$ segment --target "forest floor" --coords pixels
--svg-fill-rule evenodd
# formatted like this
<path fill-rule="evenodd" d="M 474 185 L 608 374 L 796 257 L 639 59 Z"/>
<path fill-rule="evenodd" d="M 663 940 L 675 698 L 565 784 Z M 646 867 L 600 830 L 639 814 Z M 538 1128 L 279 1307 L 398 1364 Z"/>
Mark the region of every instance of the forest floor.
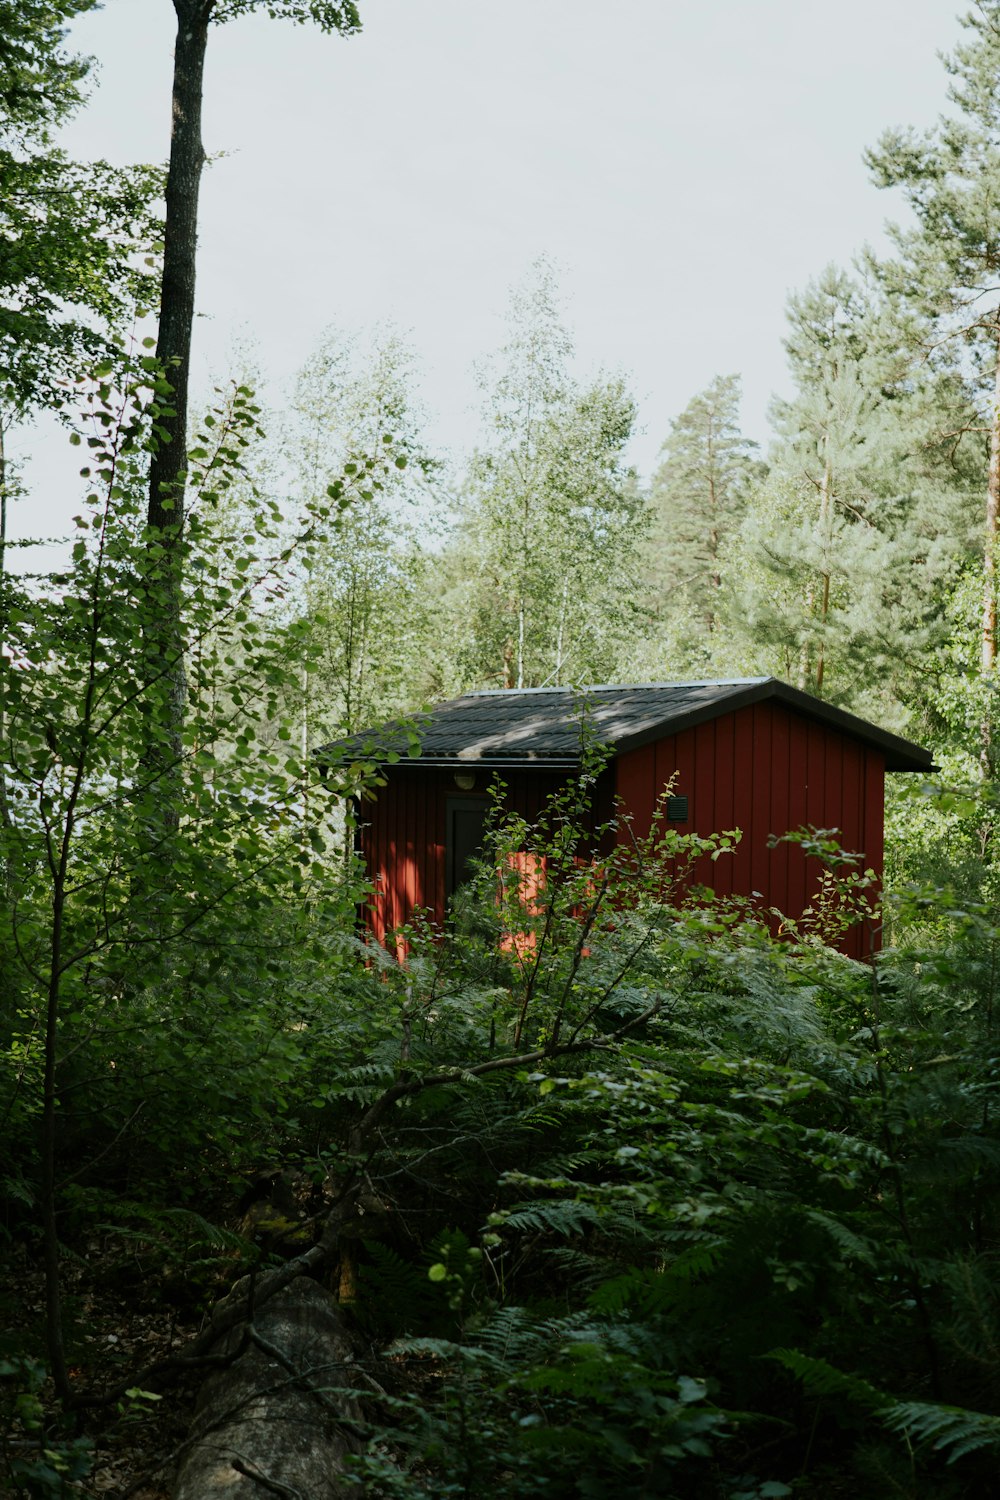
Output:
<path fill-rule="evenodd" d="M 78 1484 L 80 1493 L 115 1500 L 168 1500 L 175 1461 L 187 1434 L 199 1381 L 198 1376 L 164 1383 L 162 1393 L 141 1394 L 134 1383 L 143 1369 L 181 1349 L 199 1330 L 203 1318 L 200 1309 L 167 1303 L 160 1269 L 147 1266 L 118 1235 L 92 1237 L 65 1257 L 63 1278 L 67 1358 L 74 1387 L 80 1395 L 126 1392 L 85 1408 L 77 1415 L 75 1430 L 60 1429 L 53 1416 L 57 1407 L 50 1381 L 37 1391 L 47 1420 L 42 1434 L 33 1437 L 16 1427 L 9 1435 L 10 1446 L 22 1460 L 41 1456 L 41 1449 L 68 1456 L 75 1438 L 85 1437 L 92 1445 L 92 1472 Z M 42 1270 L 28 1248 L 18 1243 L 9 1247 L 0 1302 L 5 1339 L 44 1361 L 45 1290 Z"/>

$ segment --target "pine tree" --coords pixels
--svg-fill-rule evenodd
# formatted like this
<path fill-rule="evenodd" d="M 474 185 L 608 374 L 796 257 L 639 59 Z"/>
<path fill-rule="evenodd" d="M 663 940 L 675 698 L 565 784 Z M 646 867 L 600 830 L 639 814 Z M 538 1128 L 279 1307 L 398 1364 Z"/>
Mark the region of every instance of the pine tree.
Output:
<path fill-rule="evenodd" d="M 864 326 L 873 316 L 855 283 L 831 266 L 802 295 L 793 295 L 787 308 L 790 330 L 785 344 L 798 394 L 792 402 L 776 402 L 771 416 L 783 441 L 781 459 L 794 472 L 805 495 L 806 545 L 812 564 L 804 589 L 798 685 L 822 693 L 827 664 L 827 640 L 835 573 L 844 577 L 845 527 L 855 522 L 872 527 L 876 498 L 866 471 L 878 441 L 878 389 L 864 365 Z"/>
<path fill-rule="evenodd" d="M 899 330 L 878 293 L 832 267 L 789 302 L 787 347 L 795 395 L 773 403 L 771 416 L 778 435 L 768 480 L 753 489 L 744 521 L 725 559 L 727 609 L 733 633 L 744 640 L 743 669 L 779 671 L 803 688 L 868 711 L 886 722 L 904 723 L 915 677 L 928 670 L 931 648 L 940 644 L 944 593 L 957 577 L 961 548 L 950 536 L 965 493 L 951 471 L 944 482 L 931 434 L 952 392 L 948 382 L 927 372 L 915 381 L 909 355 L 899 347 Z"/>
<path fill-rule="evenodd" d="M 922 356 L 939 364 L 950 361 L 967 380 L 975 405 L 953 435 L 954 441 L 970 440 L 978 446 L 980 428 L 988 428 L 989 446 L 983 476 L 982 576 L 979 669 L 985 681 L 994 680 L 997 657 L 997 540 L 1000 517 L 1000 298 L 996 292 L 1000 263 L 1000 230 L 995 213 L 1000 187 L 1000 4 L 986 0 L 961 21 L 969 36 L 944 63 L 951 78 L 949 97 L 958 110 L 958 117 L 943 117 L 932 131 L 896 130 L 886 133 L 867 158 L 877 185 L 901 190 L 915 222 L 892 230 L 899 257 L 881 268 L 888 296 L 925 319 Z M 992 727 L 986 713 L 981 726 L 981 761 L 985 771 L 992 765 Z"/>
<path fill-rule="evenodd" d="M 661 617 L 682 611 L 711 636 L 720 629 L 721 555 L 727 535 L 740 523 L 750 480 L 761 468 L 752 456 L 757 445 L 742 436 L 739 423 L 740 378 L 731 375 L 716 377 L 705 390 L 696 395 L 674 421 L 661 451 L 664 457 L 652 480 L 649 501 L 654 516 L 649 550 L 653 565 L 651 581 L 657 612 Z"/>

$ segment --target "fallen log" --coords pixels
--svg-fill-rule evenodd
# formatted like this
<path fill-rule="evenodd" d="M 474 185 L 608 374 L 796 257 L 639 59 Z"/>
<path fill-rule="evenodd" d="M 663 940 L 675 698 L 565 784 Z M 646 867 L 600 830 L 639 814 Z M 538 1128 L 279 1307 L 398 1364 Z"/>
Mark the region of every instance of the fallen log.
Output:
<path fill-rule="evenodd" d="M 336 1301 L 314 1281 L 301 1276 L 255 1308 L 252 1288 L 245 1280 L 215 1309 L 220 1333 L 208 1352 L 231 1360 L 211 1375 L 203 1386 L 174 1487 L 174 1500 L 212 1500 L 217 1495 L 248 1500 L 277 1496 L 290 1500 L 339 1500 L 358 1491 L 346 1480 L 347 1459 L 361 1448 L 362 1414 L 355 1400 L 340 1393 L 354 1384 L 352 1349 Z M 242 1303 L 242 1317 L 234 1322 L 230 1313 Z"/>

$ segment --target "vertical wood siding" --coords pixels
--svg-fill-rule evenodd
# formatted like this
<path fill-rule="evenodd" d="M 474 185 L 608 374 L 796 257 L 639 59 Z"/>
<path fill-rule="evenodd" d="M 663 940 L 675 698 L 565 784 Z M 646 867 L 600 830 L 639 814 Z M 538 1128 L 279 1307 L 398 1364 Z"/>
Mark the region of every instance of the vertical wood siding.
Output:
<path fill-rule="evenodd" d="M 672 778 L 675 794 L 688 797 L 688 822 L 671 824 L 678 832 L 704 835 L 739 828 L 743 837 L 733 855 L 697 860 L 690 878 L 719 894 L 752 897 L 763 911 L 772 906 L 791 919 L 800 918 L 816 891 L 821 867 L 794 844 L 769 848 L 769 839 L 805 825 L 837 830 L 844 849 L 863 854 L 864 864 L 881 877 L 884 776 L 884 754 L 828 727 L 812 723 L 781 705 L 765 703 L 747 707 L 616 758 L 617 792 L 632 813 L 636 834 L 648 831 L 654 805 Z M 869 923 L 850 930 L 841 946 L 853 957 L 865 957 L 876 943 Z"/>
<path fill-rule="evenodd" d="M 360 804 L 358 841 L 371 889 L 363 908 L 364 927 L 382 944 L 390 933 L 421 915 L 440 925 L 446 916 L 446 800 L 458 794 L 451 769 L 421 768 L 414 764 L 386 768 L 386 785 Z M 516 770 L 507 774 L 503 806 L 534 821 L 553 792 L 565 784 L 564 778 L 548 773 Z M 479 771 L 475 793 L 486 800 L 492 781 L 492 773 Z M 401 955 L 405 945 L 397 944 L 395 951 Z"/>

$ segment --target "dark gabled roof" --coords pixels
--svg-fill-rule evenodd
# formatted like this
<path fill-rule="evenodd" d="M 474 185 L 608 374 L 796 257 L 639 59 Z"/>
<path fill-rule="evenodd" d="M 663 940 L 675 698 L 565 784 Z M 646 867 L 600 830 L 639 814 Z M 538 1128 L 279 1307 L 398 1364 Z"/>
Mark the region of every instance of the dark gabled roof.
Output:
<path fill-rule="evenodd" d="M 401 720 L 326 746 L 316 753 L 322 761 L 332 751 L 338 758 L 386 760 L 411 754 L 414 733 L 419 741 L 419 762 L 426 765 L 449 765 L 469 761 L 487 767 L 505 767 L 528 762 L 557 769 L 578 765 L 585 733 L 618 752 L 628 751 L 748 705 L 772 700 L 884 752 L 887 770 L 929 772 L 934 766 L 930 751 L 771 677 L 739 680 L 474 692 L 441 704 L 409 724 Z"/>

